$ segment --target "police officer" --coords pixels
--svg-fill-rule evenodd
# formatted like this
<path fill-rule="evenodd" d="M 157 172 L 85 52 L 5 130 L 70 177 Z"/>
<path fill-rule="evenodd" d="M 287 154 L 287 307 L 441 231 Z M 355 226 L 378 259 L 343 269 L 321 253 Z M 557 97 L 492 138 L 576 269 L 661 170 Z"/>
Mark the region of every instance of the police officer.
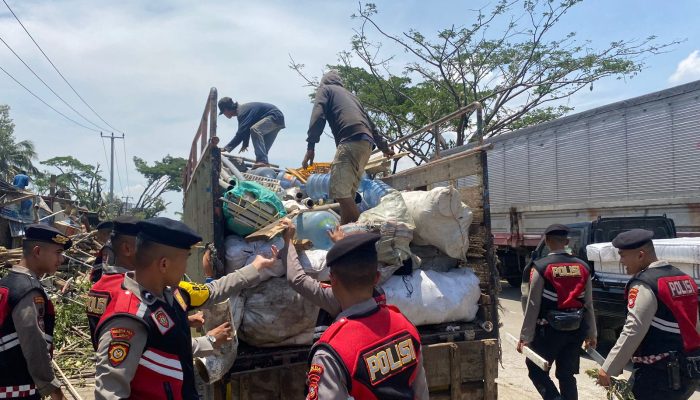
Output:
<path fill-rule="evenodd" d="M 93 270 L 91 271 L 90 278 L 91 282 L 94 283 L 98 281 L 102 275 L 103 271 L 103 264 L 109 264 L 113 262 L 114 254 L 110 241 L 111 235 L 114 225 L 114 221 L 102 221 L 96 227 L 96 234 L 95 238 L 102 246 L 96 255 L 96 257 L 93 263 Z"/>
<path fill-rule="evenodd" d="M 698 324 L 698 289 L 693 279 L 666 261 L 657 259 L 652 239 L 653 232 L 641 229 L 634 229 L 619 234 L 611 243 L 618 249 L 620 261 L 632 277 L 626 287 L 628 315 L 621 334 L 599 372 L 599 384 L 610 386 L 610 376 L 618 375 L 630 359 L 634 362 L 633 391 L 635 398 L 639 400 L 652 399 L 688 399 L 699 385 L 700 371 L 700 328 Z"/>
<path fill-rule="evenodd" d="M 51 363 L 53 334 L 55 319 L 54 307 L 39 281 L 39 277 L 45 274 L 53 274 L 63 262 L 62 252 L 72 245 L 71 239 L 52 227 L 37 224 L 28 226 L 25 231 L 25 236 L 22 246 L 22 257 L 19 265 L 14 266 L 7 276 L 0 280 L 0 398 L 14 398 L 37 399 L 50 395 L 51 399 L 62 399 L 63 395 L 58 381 L 54 374 Z"/>
<path fill-rule="evenodd" d="M 138 223 L 141 219 L 131 216 L 120 216 L 113 221 L 113 225 L 110 242 L 114 253 L 114 263 L 104 263 L 102 267 L 102 276 L 92 287 L 88 295 L 86 310 L 93 347 L 97 348 L 98 339 L 95 334 L 96 328 L 111 299 L 121 291 L 125 273 L 134 270 L 136 247 L 136 237 L 138 233 Z M 192 344 L 193 356 L 202 357 L 212 354 L 215 348 L 221 346 L 231 339 L 232 330 L 230 324 L 226 323 L 209 331 L 206 336 L 192 338 Z M 197 321 L 198 316 L 189 316 L 188 325 L 193 326 L 193 321 Z"/>
<path fill-rule="evenodd" d="M 597 335 L 592 300 L 591 270 L 587 263 L 566 252 L 568 228 L 564 225 L 554 224 L 545 229 L 545 243 L 551 252 L 545 257 L 535 261 L 531 272 L 530 287 L 520 339 L 517 350 L 522 353 L 522 346 L 528 346 L 548 361 L 556 363 L 556 376 L 559 382 L 559 391 L 548 374 L 529 360 L 526 361 L 530 379 L 543 399 L 559 399 L 574 400 L 578 398 L 575 374 L 579 373 L 579 350 L 585 338 L 586 346 L 595 347 Z"/>
<path fill-rule="evenodd" d="M 336 317 L 342 310 L 341 305 L 332 290 L 331 285 L 317 280 L 307 275 L 304 271 L 295 248 L 292 242 L 296 232 L 295 226 L 291 220 L 283 219 L 281 223 L 285 228 L 284 236 L 285 246 L 283 250 L 279 255 L 287 271 L 286 276 L 288 285 L 303 297 L 316 305 L 320 308 L 313 337 L 314 342 L 318 340 L 325 330 L 334 322 Z M 386 297 L 381 287 L 376 287 L 373 294 L 376 302 L 382 305 L 386 304 Z M 340 229 L 335 229 L 328 233 L 334 243 L 344 238 L 346 234 Z"/>
<path fill-rule="evenodd" d="M 260 277 L 259 270 L 272 267 L 274 261 L 258 257 L 251 264 L 208 284 L 193 286 L 195 295 L 191 297 L 177 287 L 184 274 L 191 247 L 202 238 L 183 223 L 166 218 L 159 217 L 139 222 L 135 260 L 135 271 L 126 273 L 121 291 L 109 304 L 98 324 L 96 332 L 98 336 L 95 399 L 140 398 L 163 399 L 198 399 L 194 379 L 190 329 L 187 320 L 187 311 L 193 306 L 204 306 L 225 300 L 242 289 L 259 283 Z"/>
<path fill-rule="evenodd" d="M 327 255 L 327 264 L 330 268 L 331 287 L 324 290 L 327 299 L 331 290 L 341 309 L 334 322 L 312 348 L 310 356 L 311 364 L 307 375 L 308 393 L 307 399 L 347 399 L 351 396 L 356 399 L 376 399 L 385 398 L 428 399 L 428 388 L 422 363 L 420 337 L 417 330 L 395 307 L 378 304 L 373 295 L 378 280 L 376 244 L 379 234 L 362 233 L 346 237 L 336 242 Z"/>

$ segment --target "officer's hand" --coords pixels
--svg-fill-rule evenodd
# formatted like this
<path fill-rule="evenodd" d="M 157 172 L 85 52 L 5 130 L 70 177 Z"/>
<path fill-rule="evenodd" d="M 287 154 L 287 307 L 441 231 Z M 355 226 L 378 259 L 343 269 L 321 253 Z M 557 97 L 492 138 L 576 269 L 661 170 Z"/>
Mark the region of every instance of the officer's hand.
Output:
<path fill-rule="evenodd" d="M 296 228 L 294 224 L 291 219 L 285 218 L 280 221 L 281 226 L 285 228 L 283 236 L 285 242 L 285 246 L 289 246 L 291 242 L 292 242 L 296 235 Z"/>
<path fill-rule="evenodd" d="M 191 328 L 198 328 L 202 327 L 205 321 L 204 317 L 203 316 L 203 312 L 200 311 L 196 313 L 188 316 L 188 326 Z"/>
<path fill-rule="evenodd" d="M 522 354 L 523 348 L 528 346 L 528 343 L 523 341 L 524 340 L 520 340 L 517 345 L 516 350 L 520 353 Z"/>
<path fill-rule="evenodd" d="M 336 226 L 333 230 L 329 230 L 327 231 L 328 235 L 333 243 L 337 242 L 345 237 L 345 232 L 339 227 L 341 226 Z"/>
<path fill-rule="evenodd" d="M 601 368 L 598 371 L 598 376 L 597 383 L 602 386 L 607 387 L 611 386 L 611 379 L 609 375 Z"/>
<path fill-rule="evenodd" d="M 204 253 L 202 259 L 202 263 L 204 275 L 206 277 L 214 277 L 213 264 L 211 258 L 211 252 L 208 248 Z"/>
<path fill-rule="evenodd" d="M 276 246 L 273 245 L 271 248 L 273 257 L 267 258 L 261 255 L 257 255 L 252 263 L 253 266 L 259 271 L 263 269 L 267 269 L 272 268 L 275 264 L 279 251 Z"/>
<path fill-rule="evenodd" d="M 302 165 L 303 168 L 306 168 L 313 163 L 315 155 L 315 151 L 313 150 L 307 150 L 307 151 L 303 160 Z"/>
<path fill-rule="evenodd" d="M 231 324 L 228 322 L 226 322 L 207 332 L 207 336 L 212 336 L 216 338 L 216 340 L 213 347 L 218 349 L 224 345 L 232 340 L 232 336 L 233 330 Z"/>
<path fill-rule="evenodd" d="M 586 339 L 584 342 L 584 348 L 586 349 L 591 348 L 595 349 L 597 346 L 597 339 L 595 338 L 591 338 L 593 339 Z"/>
<path fill-rule="evenodd" d="M 65 396 L 63 394 L 61 389 L 59 388 L 50 394 L 50 399 L 53 400 L 64 400 L 65 398 Z"/>

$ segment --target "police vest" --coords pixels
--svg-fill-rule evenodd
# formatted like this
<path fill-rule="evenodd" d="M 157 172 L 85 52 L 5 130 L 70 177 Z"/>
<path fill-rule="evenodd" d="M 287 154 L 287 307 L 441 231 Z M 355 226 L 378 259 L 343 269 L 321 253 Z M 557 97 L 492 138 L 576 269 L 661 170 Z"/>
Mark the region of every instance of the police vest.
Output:
<path fill-rule="evenodd" d="M 626 289 L 627 298 L 636 294 L 629 292 L 630 285 L 636 281 L 641 281 L 651 288 L 657 300 L 657 310 L 652 320 L 651 325 L 635 354 L 638 357 L 658 355 L 670 351 L 676 351 L 688 353 L 700 349 L 700 336 L 695 329 L 698 318 L 698 289 L 694 280 L 689 276 L 670 264 L 658 267 L 649 268 L 639 273 L 628 282 Z"/>
<path fill-rule="evenodd" d="M 584 298 L 587 283 L 590 277 L 590 270 L 587 264 L 583 261 L 569 254 L 552 254 L 534 262 L 535 269 L 544 279 L 544 286 L 540 311 L 540 317 L 544 318 L 548 310 L 577 310 L 583 308 L 585 303 Z"/>
<path fill-rule="evenodd" d="M 158 300 L 148 305 L 131 292 L 123 290 L 109 303 L 96 328 L 96 336 L 101 335 L 100 331 L 105 322 L 118 315 L 127 315 L 142 322 L 147 328 L 148 338 L 135 374 L 130 384 L 130 398 L 135 399 L 199 400 L 195 386 L 190 328 L 187 321 L 186 304 L 177 288 L 174 292 L 173 306 Z M 122 361 L 128 350 L 128 343 L 121 344 L 127 349 L 120 349 L 118 341 L 112 341 L 109 352 L 110 362 L 117 363 Z"/>
<path fill-rule="evenodd" d="M 420 356 L 420 340 L 418 330 L 399 311 L 395 306 L 379 305 L 376 309 L 367 314 L 342 318 L 330 326 L 311 350 L 311 358 L 318 349 L 325 349 L 343 364 L 349 394 L 356 399 L 380 399 L 384 398 L 401 399 L 414 399 L 413 386 Z M 309 376 L 309 391 L 313 391 L 314 368 L 320 367 L 312 364 Z"/>
<path fill-rule="evenodd" d="M 44 291 L 39 281 L 33 277 L 23 273 L 12 271 L 0 281 L 0 398 L 40 398 L 28 369 L 27 364 L 22 352 L 12 316 L 12 311 L 21 299 L 30 294 L 35 295 L 35 302 L 44 301 L 44 314 L 39 316 L 43 324 L 44 336 L 49 352 L 52 352 L 53 335 L 55 320 L 55 313 L 52 303 Z"/>
<path fill-rule="evenodd" d="M 97 325 L 105 312 L 109 303 L 123 291 L 122 286 L 124 279 L 124 274 L 104 274 L 92 287 L 88 294 L 86 305 L 86 312 L 89 325 L 90 334 L 94 349 L 96 350 L 100 338 L 96 334 Z"/>

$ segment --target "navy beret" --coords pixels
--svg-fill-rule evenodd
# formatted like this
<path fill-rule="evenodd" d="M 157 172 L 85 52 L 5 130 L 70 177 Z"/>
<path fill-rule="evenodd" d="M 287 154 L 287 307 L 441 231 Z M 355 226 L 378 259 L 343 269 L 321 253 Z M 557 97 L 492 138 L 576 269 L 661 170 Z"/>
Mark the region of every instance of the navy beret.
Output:
<path fill-rule="evenodd" d="M 376 254 L 376 249 L 375 244 L 380 238 L 380 234 L 370 233 L 359 233 L 344 237 L 344 238 L 336 242 L 326 255 L 326 264 L 330 267 L 345 256 L 354 251 L 373 252 Z"/>
<path fill-rule="evenodd" d="M 552 224 L 545 229 L 545 235 L 566 235 L 570 230 L 566 225 L 560 224 Z"/>
<path fill-rule="evenodd" d="M 136 236 L 139 232 L 138 223 L 141 219 L 131 216 L 119 216 L 114 221 L 113 234 L 116 234 L 132 236 Z"/>
<path fill-rule="evenodd" d="M 189 250 L 196 244 L 202 241 L 202 237 L 200 236 L 185 224 L 179 221 L 164 217 L 156 217 L 137 222 L 137 226 L 139 230 L 138 237 L 143 240 L 149 241 L 176 248 Z"/>
<path fill-rule="evenodd" d="M 25 240 L 43 242 L 60 245 L 66 250 L 72 246 L 72 242 L 70 238 L 58 230 L 51 226 L 40 224 L 34 224 L 26 226 L 25 230 Z"/>
<path fill-rule="evenodd" d="M 612 245 L 619 249 L 636 249 L 645 245 L 651 241 L 654 235 L 652 231 L 641 229 L 632 229 L 618 234 L 612 241 Z"/>
<path fill-rule="evenodd" d="M 100 222 L 96 227 L 97 230 L 112 229 L 113 229 L 114 224 L 113 221 L 102 221 L 104 222 Z"/>

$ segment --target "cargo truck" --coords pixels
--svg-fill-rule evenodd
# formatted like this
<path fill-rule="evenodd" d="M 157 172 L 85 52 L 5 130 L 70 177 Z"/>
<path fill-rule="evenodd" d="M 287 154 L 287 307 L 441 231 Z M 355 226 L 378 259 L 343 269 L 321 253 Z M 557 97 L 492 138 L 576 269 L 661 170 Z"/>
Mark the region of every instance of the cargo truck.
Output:
<path fill-rule="evenodd" d="M 488 146 L 483 146 L 449 157 L 437 157 L 431 162 L 384 178 L 385 182 L 399 190 L 426 190 L 450 184 L 458 189 L 464 203 L 471 207 L 474 217 L 470 230 L 470 246 L 467 256 L 469 265 L 480 279 L 481 296 L 477 319 L 471 322 L 457 322 L 419 327 L 423 345 L 424 363 L 432 399 L 497 399 L 496 381 L 499 356 L 497 299 L 498 277 L 490 224 L 487 155 Z M 235 363 L 229 373 L 217 384 L 201 387 L 205 398 L 264 399 L 303 399 L 309 346 L 269 348 L 257 348 L 241 343 Z M 222 154 L 217 145 L 219 141 L 216 132 L 217 91 L 212 87 L 191 147 L 183 183 L 183 219 L 223 254 L 225 227 L 219 181 Z M 188 275 L 195 280 L 203 280 L 200 264 L 201 253 L 194 252 L 188 263 Z M 474 111 L 480 112 L 478 105 L 470 105 L 428 126 L 415 134 L 431 130 L 434 126 Z"/>
<path fill-rule="evenodd" d="M 545 228 L 552 223 L 572 224 L 587 223 L 603 218 L 665 216 L 674 222 L 678 237 L 700 236 L 700 100 L 700 80 L 683 85 L 604 106 L 498 136 L 484 141 L 492 146 L 487 149 L 492 229 L 498 256 L 501 276 L 515 287 L 520 286 L 522 273 Z M 460 153 L 474 146 L 466 146 L 442 152 L 447 155 Z"/>

